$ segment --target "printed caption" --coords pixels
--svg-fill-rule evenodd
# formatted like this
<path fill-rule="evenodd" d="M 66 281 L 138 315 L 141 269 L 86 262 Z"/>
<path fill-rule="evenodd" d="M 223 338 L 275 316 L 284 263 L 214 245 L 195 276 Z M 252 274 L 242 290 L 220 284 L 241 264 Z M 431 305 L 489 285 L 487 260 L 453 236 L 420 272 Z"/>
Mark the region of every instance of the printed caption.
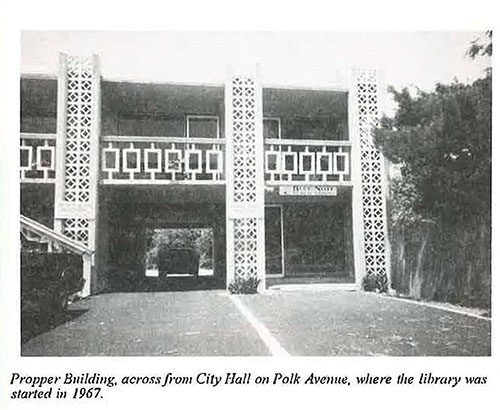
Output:
<path fill-rule="evenodd" d="M 465 386 L 487 385 L 487 376 L 475 375 L 446 375 L 429 372 L 423 372 L 412 374 L 401 373 L 394 375 L 375 374 L 369 373 L 352 376 L 337 374 L 323 374 L 312 372 L 303 373 L 295 372 L 276 372 L 269 374 L 260 374 L 248 372 L 229 372 L 218 374 L 207 372 L 201 372 L 191 375 L 175 374 L 171 372 L 161 375 L 137 375 L 133 374 L 120 376 L 97 373 L 67 373 L 55 375 L 38 375 L 24 374 L 13 372 L 10 379 L 10 399 L 33 400 L 96 400 L 103 399 L 109 391 L 121 386 L 126 387 L 151 385 L 160 388 L 174 388 L 181 385 L 190 385 L 209 386 L 215 388 L 234 385 L 332 385 L 344 388 L 354 385 L 358 386 L 373 385 L 440 386 L 450 388 L 458 388 Z"/>

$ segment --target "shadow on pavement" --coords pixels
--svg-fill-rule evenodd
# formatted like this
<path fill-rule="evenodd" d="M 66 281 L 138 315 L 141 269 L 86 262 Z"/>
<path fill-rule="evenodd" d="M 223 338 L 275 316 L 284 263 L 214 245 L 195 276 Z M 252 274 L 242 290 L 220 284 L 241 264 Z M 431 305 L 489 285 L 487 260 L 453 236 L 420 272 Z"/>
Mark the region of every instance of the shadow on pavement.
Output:
<path fill-rule="evenodd" d="M 36 336 L 51 330 L 65 323 L 73 321 L 88 311 L 87 309 L 68 309 L 67 311 L 50 314 L 34 313 L 25 313 L 21 315 L 21 343 L 24 343 Z"/>
<path fill-rule="evenodd" d="M 212 277 L 203 277 L 187 276 L 185 277 L 149 278 L 145 278 L 128 282 L 124 281 L 118 284 L 110 285 L 107 293 L 120 292 L 152 292 L 183 291 L 204 290 L 225 289 L 225 284 L 224 280 Z"/>

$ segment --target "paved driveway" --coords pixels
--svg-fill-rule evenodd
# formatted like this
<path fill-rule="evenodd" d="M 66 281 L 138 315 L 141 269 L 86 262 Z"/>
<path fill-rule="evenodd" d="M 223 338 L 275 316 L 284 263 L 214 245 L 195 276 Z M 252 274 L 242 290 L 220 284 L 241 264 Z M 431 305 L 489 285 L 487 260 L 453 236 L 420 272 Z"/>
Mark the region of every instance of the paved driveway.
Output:
<path fill-rule="evenodd" d="M 268 350 L 257 334 L 237 309 L 224 291 L 192 291 L 188 292 L 127 293 L 100 294 L 74 304 L 70 308 L 74 315 L 82 314 L 52 330 L 33 338 L 22 346 L 22 355 L 31 356 L 97 356 L 101 355 L 118 356 L 151 356 L 158 355 L 201 356 L 268 355 Z"/>
<path fill-rule="evenodd" d="M 301 292 L 286 292 L 255 296 L 242 296 L 245 304 L 271 333 L 281 346 L 291 355 L 311 356 L 326 356 L 337 355 L 344 356 L 371 355 L 406 356 L 466 356 L 489 355 L 491 347 L 491 321 L 409 302 L 399 299 L 361 292 L 342 292 L 318 291 L 305 293 Z"/>
<path fill-rule="evenodd" d="M 422 356 L 429 355 L 473 356 L 490 354 L 491 321 L 386 297 L 356 292 L 324 291 L 269 292 L 261 295 L 229 296 L 225 291 L 206 291 L 142 293 L 121 293 L 97 295 L 72 305 L 68 321 L 49 331 L 33 338 L 22 345 L 22 356 L 144 355 L 213 356 L 254 356 L 281 353 L 303 356 L 358 355 Z"/>

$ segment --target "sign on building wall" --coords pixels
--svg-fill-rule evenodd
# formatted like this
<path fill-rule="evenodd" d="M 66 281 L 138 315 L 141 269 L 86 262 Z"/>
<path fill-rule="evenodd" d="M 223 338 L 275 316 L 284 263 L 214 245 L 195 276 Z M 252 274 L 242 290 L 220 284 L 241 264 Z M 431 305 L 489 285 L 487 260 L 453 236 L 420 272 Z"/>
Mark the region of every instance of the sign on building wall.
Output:
<path fill-rule="evenodd" d="M 303 185 L 293 185 L 289 186 L 279 186 L 279 195 L 284 196 L 337 196 L 337 188 L 332 186 L 323 186 L 309 185 L 311 186 Z"/>

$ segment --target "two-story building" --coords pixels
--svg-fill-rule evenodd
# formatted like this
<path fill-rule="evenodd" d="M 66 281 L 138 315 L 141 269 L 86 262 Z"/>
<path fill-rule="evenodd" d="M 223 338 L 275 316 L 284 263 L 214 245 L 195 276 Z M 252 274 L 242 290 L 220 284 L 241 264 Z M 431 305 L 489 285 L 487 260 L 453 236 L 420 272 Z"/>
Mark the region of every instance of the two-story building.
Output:
<path fill-rule="evenodd" d="M 347 286 L 359 286 L 365 275 L 388 275 L 389 265 L 385 210 L 385 179 L 383 159 L 371 141 L 371 129 L 377 124 L 379 93 L 376 71 L 354 69 L 350 87 L 327 89 L 296 88 L 267 85 L 253 72 L 234 72 L 224 84 L 198 84 L 145 83 L 101 78 L 97 57 L 84 58 L 61 55 L 59 76 L 21 75 L 21 125 L 20 148 L 21 214 L 88 248 L 93 255 L 85 270 L 85 294 L 112 289 L 122 277 L 138 289 L 145 283 L 157 286 L 158 255 L 151 250 L 168 234 L 193 231 L 210 249 L 203 275 L 193 279 L 203 285 L 226 287 L 236 276 L 261 278 L 261 288 L 267 283 L 327 282 Z"/>

